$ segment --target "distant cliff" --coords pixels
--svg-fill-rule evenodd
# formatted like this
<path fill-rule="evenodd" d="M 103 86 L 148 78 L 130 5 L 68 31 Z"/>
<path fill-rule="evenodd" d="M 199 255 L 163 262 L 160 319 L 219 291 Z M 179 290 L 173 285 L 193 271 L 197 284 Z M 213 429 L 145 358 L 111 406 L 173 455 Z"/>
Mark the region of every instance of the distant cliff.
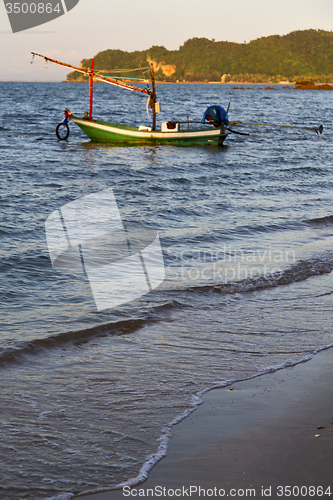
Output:
<path fill-rule="evenodd" d="M 185 42 L 178 50 L 170 51 L 162 46 L 154 46 L 147 50 L 131 52 L 110 49 L 98 53 L 94 58 L 95 70 L 103 71 L 111 76 L 118 70 L 134 69 L 148 66 L 151 61 L 154 65 L 156 77 L 159 81 L 174 82 L 195 82 L 221 81 L 226 82 L 234 81 L 241 82 L 268 82 L 293 81 L 305 79 L 317 82 L 333 82 L 333 32 L 318 30 L 306 30 L 304 31 L 295 31 L 284 36 L 275 35 L 264 37 L 242 44 L 224 41 L 217 41 L 204 38 L 193 38 Z M 88 81 L 83 75 L 77 72 L 72 72 L 67 77 L 67 81 Z M 85 58 L 81 63 L 81 67 L 86 68 L 90 67 L 91 60 Z M 143 72 L 139 71 L 134 74 L 130 73 L 121 73 L 125 75 L 143 77 Z"/>

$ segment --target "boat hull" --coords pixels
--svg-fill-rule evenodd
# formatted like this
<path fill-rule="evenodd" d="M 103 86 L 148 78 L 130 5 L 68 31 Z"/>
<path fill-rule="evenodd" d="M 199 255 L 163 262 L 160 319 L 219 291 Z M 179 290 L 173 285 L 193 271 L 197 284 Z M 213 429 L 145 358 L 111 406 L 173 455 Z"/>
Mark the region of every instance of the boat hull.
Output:
<path fill-rule="evenodd" d="M 149 144 L 204 145 L 222 145 L 225 139 L 228 134 L 221 128 L 179 131 L 169 131 L 165 132 L 159 131 L 145 131 L 138 128 L 106 122 L 93 120 L 91 121 L 73 116 L 70 117 L 92 141 L 101 142 L 107 142 L 115 144 L 123 144 L 134 145 Z"/>

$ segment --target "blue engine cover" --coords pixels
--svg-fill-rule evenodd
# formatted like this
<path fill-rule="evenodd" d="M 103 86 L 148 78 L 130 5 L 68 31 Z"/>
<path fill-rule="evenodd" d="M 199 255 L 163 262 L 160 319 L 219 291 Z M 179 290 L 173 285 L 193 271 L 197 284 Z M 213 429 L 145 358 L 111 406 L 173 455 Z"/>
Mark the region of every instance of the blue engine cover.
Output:
<path fill-rule="evenodd" d="M 221 125 L 222 123 L 225 125 L 229 125 L 229 121 L 227 113 L 224 108 L 218 105 L 213 105 L 215 106 L 210 106 L 207 108 L 201 121 L 201 123 L 205 123 L 205 120 L 209 121 L 214 120 L 212 121 L 216 122 L 217 126 Z"/>

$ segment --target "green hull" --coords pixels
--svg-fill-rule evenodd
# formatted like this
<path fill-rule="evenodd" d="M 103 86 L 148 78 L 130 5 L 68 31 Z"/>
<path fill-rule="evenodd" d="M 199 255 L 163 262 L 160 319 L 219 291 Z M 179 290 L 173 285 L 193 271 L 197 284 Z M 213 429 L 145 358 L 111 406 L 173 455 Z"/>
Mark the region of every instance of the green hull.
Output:
<path fill-rule="evenodd" d="M 159 131 L 139 130 L 139 128 L 100 121 L 90 121 L 72 116 L 71 118 L 92 141 L 103 142 L 107 142 L 115 144 L 139 145 L 144 144 L 164 144 L 187 145 L 222 145 L 224 140 L 228 134 L 224 132 L 224 128 L 176 131 L 169 131 L 165 132 Z"/>

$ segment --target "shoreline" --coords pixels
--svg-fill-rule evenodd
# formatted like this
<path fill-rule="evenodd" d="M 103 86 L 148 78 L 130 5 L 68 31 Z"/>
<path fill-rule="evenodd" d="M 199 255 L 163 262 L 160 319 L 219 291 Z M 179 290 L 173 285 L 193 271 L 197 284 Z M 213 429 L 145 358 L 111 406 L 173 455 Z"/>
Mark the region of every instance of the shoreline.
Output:
<path fill-rule="evenodd" d="M 189 82 L 189 81 L 178 82 L 174 82 L 160 81 L 156 80 L 156 84 L 175 85 L 226 85 L 224 86 L 241 85 L 245 86 L 248 85 L 258 85 L 265 86 L 269 85 L 286 87 L 284 86 L 295 86 L 297 82 L 281 82 L 277 83 L 267 82 L 227 82 L 210 81 L 206 82 L 198 81 Z M 53 82 L 56 83 L 90 83 L 82 80 L 64 80 L 60 82 Z M 317 87 L 324 85 L 333 85 L 333 82 L 318 82 L 313 84 Z M 94 80 L 94 84 L 97 83 L 102 83 L 104 82 Z M 122 80 L 127 83 L 131 83 L 132 81 Z"/>
<path fill-rule="evenodd" d="M 332 397 L 333 348 L 328 348 L 316 354 L 311 360 L 273 372 L 235 383 L 230 387 L 210 390 L 202 396 L 204 403 L 186 418 L 172 428 L 166 456 L 152 468 L 146 481 L 132 487 L 132 491 L 126 490 L 127 496 L 148 496 L 147 491 L 154 492 L 159 486 L 174 491 L 193 487 L 208 491 L 217 488 L 217 498 L 219 489 L 227 491 L 248 488 L 255 490 L 257 498 L 281 498 L 276 488 L 290 486 L 303 487 L 303 492 L 311 487 L 330 489 L 333 495 L 333 482 L 331 478 L 331 464 L 333 460 L 333 406 Z M 89 494 L 79 494 L 75 498 L 86 500 L 118 500 L 126 497 L 123 491 L 118 489 Z M 271 495 L 264 495 L 264 489 L 267 494 L 270 487 Z M 191 494 L 199 493 L 192 490 Z"/>
<path fill-rule="evenodd" d="M 221 85 L 230 86 L 239 85 L 244 87 L 248 85 L 257 86 L 276 86 L 287 87 L 290 89 L 295 89 L 295 82 L 285 83 L 273 83 L 267 82 L 261 83 L 253 82 L 227 82 L 229 83 L 212 81 L 206 82 L 197 81 L 193 82 L 174 82 L 156 81 L 157 85 L 163 84 L 168 85 Z M 40 80 L 0 80 L 0 83 L 79 83 L 90 84 L 86 81 L 74 80 L 73 81 L 67 80 L 54 80 L 50 81 Z M 325 81 L 321 83 L 316 83 L 315 86 L 319 87 L 323 85 L 332 85 L 333 87 L 333 82 L 326 83 Z M 98 81 L 94 81 L 94 84 L 104 83 L 99 81 Z M 319 88 L 317 89 L 309 89 L 312 90 L 322 90 Z M 129 80 L 127 83 L 131 83 Z"/>

